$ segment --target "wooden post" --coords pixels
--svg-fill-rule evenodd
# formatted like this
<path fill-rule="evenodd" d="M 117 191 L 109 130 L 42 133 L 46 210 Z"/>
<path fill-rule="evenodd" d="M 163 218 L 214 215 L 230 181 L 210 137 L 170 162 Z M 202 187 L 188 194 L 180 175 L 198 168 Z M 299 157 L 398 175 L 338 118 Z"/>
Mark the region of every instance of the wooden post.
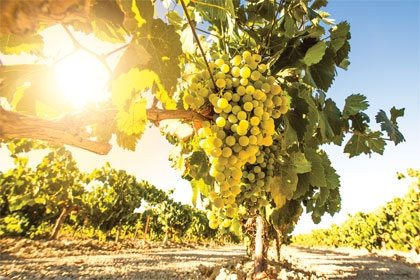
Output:
<path fill-rule="evenodd" d="M 145 227 L 143 235 L 143 240 L 146 240 L 146 237 L 148 229 L 150 217 L 150 215 L 148 215 L 146 221 Z"/>

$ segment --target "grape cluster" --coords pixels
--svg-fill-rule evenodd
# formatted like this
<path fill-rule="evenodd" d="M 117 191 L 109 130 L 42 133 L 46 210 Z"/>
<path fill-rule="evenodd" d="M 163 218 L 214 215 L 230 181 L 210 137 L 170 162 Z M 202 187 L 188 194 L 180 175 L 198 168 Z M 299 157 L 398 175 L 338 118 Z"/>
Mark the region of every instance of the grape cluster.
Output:
<path fill-rule="evenodd" d="M 203 123 L 197 134 L 200 139 L 200 147 L 208 154 L 211 167 L 209 173 L 217 183 L 217 187 L 209 195 L 215 207 L 223 210 L 224 216 L 230 218 L 235 217 L 238 207 L 235 199 L 242 191 L 240 185 L 246 180 L 262 188 L 269 177 L 258 171 L 258 165 L 256 165 L 254 171 L 244 171 L 245 165 L 261 164 L 264 159 L 262 155 L 264 148 L 272 146 L 275 129 L 274 120 L 287 112 L 289 107 L 289 99 L 273 76 L 267 75 L 267 66 L 263 63 L 260 55 L 245 51 L 241 55 L 237 55 L 230 59 L 227 55 L 213 55 L 209 66 L 211 73 L 206 70 L 195 74 L 189 83 L 188 89 L 184 94 L 183 99 L 187 107 L 199 111 L 204 110 L 210 106 L 212 109 L 211 120 Z M 230 222 L 223 222 L 211 215 L 210 226 L 216 229 L 222 222 L 224 227 Z"/>
<path fill-rule="evenodd" d="M 261 146 L 257 154 L 257 161 L 253 164 L 246 164 L 244 167 L 241 188 L 241 193 L 236 198 L 236 202 L 247 207 L 248 212 L 252 213 L 260 206 L 268 205 L 267 196 L 271 189 L 271 185 L 275 172 L 280 169 L 281 162 L 280 139 L 278 135 L 273 135 L 273 145 L 267 147 Z"/>

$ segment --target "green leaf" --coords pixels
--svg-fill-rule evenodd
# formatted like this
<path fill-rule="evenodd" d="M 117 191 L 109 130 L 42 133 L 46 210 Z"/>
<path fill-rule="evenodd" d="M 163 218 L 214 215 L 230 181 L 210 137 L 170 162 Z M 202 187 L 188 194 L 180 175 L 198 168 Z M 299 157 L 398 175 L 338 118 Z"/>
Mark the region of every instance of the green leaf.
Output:
<path fill-rule="evenodd" d="M 298 169 L 289 161 L 282 165 L 279 172 L 275 176 L 271 185 L 271 196 L 275 202 L 277 208 L 281 208 L 284 204 L 288 200 L 292 199 L 294 191 L 296 191 L 298 179 L 296 170 Z"/>
<path fill-rule="evenodd" d="M 334 102 L 330 99 L 327 99 L 324 106 L 323 110 L 319 112 L 319 126 L 321 134 L 323 141 L 328 142 L 333 141 L 337 136 L 341 134 L 341 113 Z"/>
<path fill-rule="evenodd" d="M 119 130 L 125 132 L 129 136 L 133 135 L 140 136 L 142 135 L 146 127 L 147 121 L 146 107 L 147 103 L 146 99 L 142 97 L 142 99 L 131 102 L 128 112 L 126 111 L 118 111 L 116 118 L 117 122 L 117 126 Z"/>
<path fill-rule="evenodd" d="M 341 48 L 342 48 L 345 43 L 350 39 L 350 25 L 345 21 L 344 21 L 335 26 L 330 29 L 330 39 L 331 37 L 330 45 L 332 49 L 336 52 Z"/>
<path fill-rule="evenodd" d="M 353 94 L 346 98 L 345 103 L 343 110 L 343 116 L 341 116 L 345 119 L 347 119 L 351 116 L 355 115 L 361 111 L 365 110 L 369 107 L 369 103 L 366 101 L 366 97 L 364 95 L 358 94 Z"/>
<path fill-rule="evenodd" d="M 319 88 L 327 92 L 330 86 L 331 86 L 333 81 L 335 77 L 335 63 L 334 59 L 335 55 L 332 51 L 327 48 L 324 55 L 319 63 L 311 65 L 308 70 L 306 74 L 308 75 L 308 79 L 313 81 L 314 84 Z"/>
<path fill-rule="evenodd" d="M 305 55 L 305 56 L 303 59 L 304 63 L 310 66 L 319 62 L 320 62 L 323 57 L 324 56 L 327 45 L 326 44 L 324 41 L 320 41 L 316 43 L 316 44 L 309 48 Z"/>
<path fill-rule="evenodd" d="M 380 132 L 373 132 L 367 135 L 363 134 L 354 134 L 349 140 L 345 146 L 344 151 L 346 153 L 348 153 L 350 158 L 362 154 L 362 153 L 371 155 L 372 151 L 383 155 L 384 148 L 386 143 L 380 136 L 381 136 Z"/>
<path fill-rule="evenodd" d="M 394 106 L 391 110 L 391 119 L 388 118 L 386 114 L 383 110 L 380 110 L 375 117 L 376 121 L 376 122 L 381 124 L 381 129 L 382 131 L 386 131 L 391 140 L 397 145 L 398 144 L 405 141 L 403 134 L 399 131 L 396 119 L 400 117 L 404 116 L 404 108 L 399 110 L 395 109 L 395 107 Z"/>
<path fill-rule="evenodd" d="M 284 17 L 284 23 L 285 35 L 290 38 L 294 35 L 297 29 L 295 21 L 291 15 L 287 13 L 286 13 Z"/>
<path fill-rule="evenodd" d="M 319 8 L 327 6 L 327 0 L 315 0 L 311 5 L 310 7 L 315 10 L 319 9 Z"/>
<path fill-rule="evenodd" d="M 110 21 L 100 18 L 95 18 L 92 22 L 92 29 L 95 36 L 99 39 L 103 41 L 105 41 L 113 43 L 118 43 L 125 42 L 125 37 L 123 37 L 127 34 L 125 32 L 122 28 L 118 26 L 114 26 Z"/>
<path fill-rule="evenodd" d="M 176 88 L 180 74 L 180 70 L 178 56 L 182 54 L 182 49 L 179 35 L 175 31 L 174 26 L 167 25 L 161 19 L 153 19 L 152 21 L 148 21 L 140 30 L 140 35 L 135 40 L 136 43 L 144 47 L 144 48 L 150 57 L 149 63 L 140 66 L 140 70 L 147 69 L 156 73 L 158 78 L 155 79 L 159 89 L 159 96 L 156 97 L 164 103 L 166 109 L 172 109 L 176 108 L 175 102 L 171 100 L 171 92 Z"/>
<path fill-rule="evenodd" d="M 304 153 L 299 152 L 295 152 L 290 154 L 292 164 L 296 166 L 296 171 L 298 174 L 310 172 L 311 170 L 311 162 L 309 162 L 306 158 Z"/>
<path fill-rule="evenodd" d="M 129 72 L 131 68 L 138 67 L 143 70 L 149 62 L 151 57 L 148 53 L 143 46 L 136 44 L 132 42 L 127 48 L 124 52 L 119 61 L 113 73 L 114 77 L 116 77 L 121 74 Z"/>
<path fill-rule="evenodd" d="M 137 142 L 140 138 L 140 136 L 134 135 L 130 135 L 130 136 L 125 133 L 121 131 L 117 131 L 116 134 L 116 140 L 118 145 L 123 148 L 126 149 L 133 151 L 135 151 Z"/>
<path fill-rule="evenodd" d="M 18 55 L 22 53 L 34 53 L 42 56 L 42 51 L 44 44 L 42 36 L 38 34 L 22 35 L 10 34 L 0 35 L 0 51 L 2 54 L 9 55 L 16 54 Z"/>
<path fill-rule="evenodd" d="M 198 196 L 199 193 L 205 196 L 207 196 L 211 188 L 208 184 L 207 185 L 203 179 L 192 179 L 190 182 L 193 192 L 192 201 L 191 201 L 193 205 L 196 205 L 197 200 Z"/>
<path fill-rule="evenodd" d="M 10 104 L 15 98 L 14 94 L 18 88 L 22 86 L 26 83 L 29 84 L 33 80 L 37 73 L 45 70 L 46 66 L 44 65 L 21 64 L 19 65 L 2 65 L 0 68 L 0 75 L 2 78 L 0 85 L 0 96 L 6 98 Z"/>
<path fill-rule="evenodd" d="M 209 169 L 209 165 L 206 153 L 202 150 L 195 150 L 188 159 L 189 167 L 190 170 L 189 173 L 193 178 L 198 179 L 203 178 L 208 175 Z"/>
<path fill-rule="evenodd" d="M 324 162 L 325 158 L 323 158 L 322 153 L 310 148 L 305 149 L 305 155 L 307 159 L 311 162 L 312 168 L 309 174 L 311 176 L 307 179 L 309 179 L 309 183 L 311 186 L 322 187 L 327 187 L 327 183 L 325 175 Z"/>

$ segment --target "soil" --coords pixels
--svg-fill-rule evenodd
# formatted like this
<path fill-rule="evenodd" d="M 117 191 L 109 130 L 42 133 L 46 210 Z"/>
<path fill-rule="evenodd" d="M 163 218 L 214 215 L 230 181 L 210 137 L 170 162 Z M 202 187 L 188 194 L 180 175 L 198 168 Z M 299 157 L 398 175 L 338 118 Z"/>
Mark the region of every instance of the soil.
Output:
<path fill-rule="evenodd" d="M 177 280 L 192 279 L 239 280 L 255 279 L 252 259 L 246 256 L 245 247 L 236 245 L 222 246 L 203 244 L 170 243 L 164 248 L 157 243 L 138 241 L 127 241 L 119 243 L 90 240 L 72 240 L 40 241 L 24 239 L 0 238 L 0 280 L 11 279 L 145 279 Z M 269 254 L 270 258 L 268 273 L 257 279 L 306 279 L 310 280 L 339 279 L 347 279 L 368 280 L 372 279 L 391 280 L 420 279 L 420 256 L 414 253 L 406 253 L 387 251 L 371 253 L 364 250 L 288 247 L 282 247 L 280 263 L 274 261 L 274 251 L 270 249 Z"/>

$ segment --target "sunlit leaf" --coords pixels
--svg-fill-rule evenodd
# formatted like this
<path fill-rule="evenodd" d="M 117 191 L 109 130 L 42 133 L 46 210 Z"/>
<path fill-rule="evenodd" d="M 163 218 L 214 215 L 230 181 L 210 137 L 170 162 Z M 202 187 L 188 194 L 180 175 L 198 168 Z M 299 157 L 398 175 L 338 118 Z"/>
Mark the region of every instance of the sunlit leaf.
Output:
<path fill-rule="evenodd" d="M 304 63 L 308 65 L 309 66 L 317 63 L 321 60 L 325 53 L 326 47 L 327 47 L 325 42 L 324 41 L 320 41 L 317 43 L 309 48 L 305 55 L 305 56 L 303 59 Z"/>
<path fill-rule="evenodd" d="M 28 53 L 42 54 L 42 50 L 44 44 L 42 36 L 38 34 L 22 35 L 10 34 L 5 35 L 0 35 L 0 52 L 7 55 L 15 54 Z"/>
<path fill-rule="evenodd" d="M 331 39 L 330 44 L 333 50 L 337 52 L 344 44 L 346 42 L 350 39 L 350 25 L 345 21 L 341 22 L 329 30 L 331 35 L 330 34 Z"/>
<path fill-rule="evenodd" d="M 353 94 L 346 98 L 345 103 L 343 110 L 343 117 L 344 119 L 348 119 L 349 117 L 367 109 L 369 107 L 369 103 L 366 101 L 366 97 L 364 95 L 358 94 Z"/>

